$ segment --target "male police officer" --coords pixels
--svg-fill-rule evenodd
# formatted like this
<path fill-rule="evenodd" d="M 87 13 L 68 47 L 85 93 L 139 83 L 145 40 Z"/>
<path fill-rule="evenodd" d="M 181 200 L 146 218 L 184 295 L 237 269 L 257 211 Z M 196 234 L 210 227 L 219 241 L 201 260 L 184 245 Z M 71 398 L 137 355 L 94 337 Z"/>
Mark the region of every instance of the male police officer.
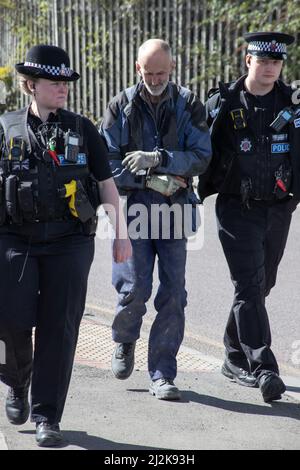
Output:
<path fill-rule="evenodd" d="M 143 205 L 148 214 L 143 226 L 152 230 L 157 221 L 151 215 L 152 206 L 194 204 L 191 182 L 192 176 L 205 171 L 210 160 L 211 148 L 204 107 L 190 91 L 168 81 L 174 65 L 169 45 L 160 39 L 147 40 L 140 48 L 136 68 L 143 81 L 120 93 L 110 104 L 103 122 L 102 131 L 109 149 L 113 174 L 120 193 L 129 195 L 128 210 L 135 204 Z M 158 237 L 133 238 L 133 258 L 128 262 L 113 266 L 113 282 L 119 294 L 117 313 L 113 323 L 113 339 L 118 343 L 112 359 L 112 371 L 118 379 L 127 379 L 133 370 L 135 342 L 139 337 L 143 314 L 147 311 L 145 305 L 151 294 L 153 270 L 156 255 L 158 259 L 160 285 L 155 300 L 155 306 L 158 312 L 151 329 L 149 342 L 148 366 L 151 379 L 150 392 L 159 399 L 175 400 L 181 396 L 173 381 L 177 373 L 176 356 L 183 338 L 184 326 L 184 309 L 186 305 L 185 276 L 186 250 L 186 238 L 172 235 L 168 238 L 161 235 L 167 220 L 158 226 Z M 140 175 L 147 172 L 148 176 Z"/>
<path fill-rule="evenodd" d="M 11 424 L 20 425 L 27 421 L 29 413 L 28 390 L 31 382 L 31 418 L 36 424 L 36 441 L 40 447 L 61 445 L 63 438 L 59 427 L 68 391 L 80 323 L 84 310 L 88 276 L 94 253 L 95 217 L 96 209 L 99 204 L 98 185 L 102 202 L 110 203 L 118 211 L 118 193 L 111 175 L 106 149 L 96 127 L 86 118 L 62 108 L 68 96 L 68 82 L 78 80 L 80 75 L 71 69 L 69 56 L 62 48 L 49 45 L 35 45 L 28 51 L 25 62 L 15 65 L 20 77 L 22 90 L 31 97 L 31 103 L 25 108 L 0 116 L 0 270 L 0 340 L 6 344 L 6 363 L 0 365 L 0 380 L 10 387 L 6 402 L 6 414 Z M 123 262 L 132 253 L 125 229 L 122 241 L 117 231 L 114 247 L 115 261 Z M 32 357 L 32 326 L 36 326 L 34 356 Z"/>
<path fill-rule="evenodd" d="M 286 387 L 280 377 L 277 363 L 271 348 L 271 334 L 265 304 L 265 298 L 275 284 L 277 269 L 283 254 L 288 234 L 292 213 L 296 205 L 289 193 L 293 193 L 299 199 L 299 134 L 296 140 L 300 125 L 295 109 L 291 108 L 281 112 L 284 108 L 292 105 L 292 90 L 278 79 L 286 56 L 286 46 L 295 40 L 288 34 L 259 32 L 245 35 L 248 46 L 246 61 L 249 74 L 230 84 L 219 83 L 219 90 L 210 93 L 207 105 L 207 120 L 211 129 L 213 149 L 213 158 L 209 173 L 199 182 L 199 193 L 202 199 L 209 194 L 219 192 L 216 207 L 219 235 L 235 288 L 235 295 L 224 337 L 226 356 L 222 369 L 224 375 L 245 386 L 259 386 L 265 402 L 280 399 Z"/>

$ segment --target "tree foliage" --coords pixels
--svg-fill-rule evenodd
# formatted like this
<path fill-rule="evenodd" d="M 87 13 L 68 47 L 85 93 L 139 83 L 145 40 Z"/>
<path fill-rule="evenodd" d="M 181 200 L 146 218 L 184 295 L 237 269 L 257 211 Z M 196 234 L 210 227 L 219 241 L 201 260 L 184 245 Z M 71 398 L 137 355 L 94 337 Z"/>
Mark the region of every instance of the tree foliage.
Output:
<path fill-rule="evenodd" d="M 206 84 L 217 81 L 216 77 L 225 77 L 234 78 L 243 73 L 243 60 L 245 49 L 244 33 L 254 31 L 275 31 L 296 34 L 300 31 L 300 0 L 202 0 L 179 0 L 167 3 L 173 15 L 171 27 L 178 23 L 180 14 L 186 17 L 187 10 L 193 8 L 197 2 L 199 14 L 190 16 L 190 24 L 184 23 L 181 41 L 176 37 L 177 44 L 171 44 L 173 50 L 177 48 L 177 55 L 182 54 L 183 61 L 189 62 L 185 55 L 185 39 L 196 25 L 199 32 L 198 38 L 193 37 L 190 49 L 190 53 L 199 58 L 199 62 L 205 63 L 204 67 L 199 67 L 197 73 L 193 72 L 189 84 Z M 87 0 L 68 2 L 56 0 L 0 0 L 0 29 L 9 28 L 9 39 L 13 45 L 8 57 L 4 58 L 0 49 L 1 66 L 8 66 L 24 58 L 25 51 L 35 43 L 54 43 L 55 38 L 60 42 L 68 27 L 67 19 L 63 30 L 63 18 L 72 13 L 72 25 L 77 24 L 85 39 L 84 45 L 80 47 L 80 55 L 85 57 L 87 68 L 96 71 L 101 75 L 111 68 L 108 56 L 101 47 L 102 41 L 114 48 L 113 62 L 119 59 L 115 56 L 116 46 L 111 31 L 103 30 L 103 24 L 99 19 L 99 29 L 90 31 L 82 26 L 87 9 L 93 12 L 100 11 L 107 16 L 112 13 L 114 18 L 112 29 L 122 20 L 124 25 L 129 18 L 133 23 L 132 32 L 134 36 L 131 42 L 136 42 L 138 37 L 149 37 L 150 31 L 141 31 L 142 25 L 138 23 L 137 17 L 142 21 L 145 15 L 153 19 L 153 8 L 156 8 L 154 13 L 157 17 L 159 4 L 163 6 L 162 16 L 164 17 L 167 4 L 165 0 L 148 2 L 144 0 Z M 289 56 L 284 69 L 284 80 L 291 81 L 299 79 L 300 47 L 300 35 L 298 34 L 295 44 L 288 48 Z M 209 44 L 201 39 L 201 31 L 206 31 Z M 163 24 L 162 37 L 168 37 L 166 29 L 166 20 Z M 161 34 L 158 30 L 151 30 L 152 37 Z M 55 23 L 53 23 L 54 10 L 58 14 Z M 221 27 L 222 32 L 221 41 L 218 31 Z"/>
<path fill-rule="evenodd" d="M 300 0 L 271 0 L 267 1 L 255 0 L 229 0 L 225 1 L 221 0 L 211 0 L 210 5 L 210 16 L 209 21 L 220 22 L 230 25 L 230 32 L 238 32 L 237 45 L 237 52 L 243 47 L 244 41 L 242 36 L 243 32 L 266 31 L 273 31 L 289 33 L 297 36 L 300 29 Z M 299 72 L 300 48 L 299 35 L 295 44 L 288 48 L 289 52 L 289 58 L 285 70 L 285 78 L 290 81 L 300 78 Z M 233 68 L 232 63 L 232 58 L 225 55 L 222 60 L 227 63 Z M 215 67 L 212 67 L 211 74 L 216 73 Z M 237 74 L 237 69 L 233 71 Z"/>

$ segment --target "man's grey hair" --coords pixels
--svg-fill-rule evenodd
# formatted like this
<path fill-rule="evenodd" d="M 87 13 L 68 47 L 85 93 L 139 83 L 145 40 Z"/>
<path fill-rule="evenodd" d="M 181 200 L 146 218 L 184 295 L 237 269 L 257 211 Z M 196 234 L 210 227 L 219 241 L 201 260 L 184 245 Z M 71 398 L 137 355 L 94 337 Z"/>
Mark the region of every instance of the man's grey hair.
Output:
<path fill-rule="evenodd" d="M 138 52 L 138 59 L 139 61 L 142 56 L 151 46 L 156 45 L 158 50 L 159 49 L 160 49 L 164 51 L 169 55 L 171 61 L 173 59 L 172 52 L 169 44 L 165 40 L 159 39 L 153 38 L 155 39 L 150 39 L 146 41 L 139 47 Z"/>

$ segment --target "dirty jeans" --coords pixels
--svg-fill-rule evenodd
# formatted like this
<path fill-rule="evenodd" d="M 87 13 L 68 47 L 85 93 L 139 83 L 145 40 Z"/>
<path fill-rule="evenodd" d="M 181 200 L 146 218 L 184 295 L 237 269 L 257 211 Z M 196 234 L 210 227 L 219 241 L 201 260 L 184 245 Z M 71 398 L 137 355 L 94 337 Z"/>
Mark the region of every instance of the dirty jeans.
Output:
<path fill-rule="evenodd" d="M 158 262 L 159 287 L 154 300 L 154 304 L 157 314 L 150 330 L 148 354 L 148 368 L 151 379 L 155 380 L 164 377 L 172 380 L 176 377 L 177 369 L 176 355 L 183 339 L 184 331 L 184 311 L 187 301 L 187 295 L 185 287 L 186 239 L 148 239 L 132 239 L 133 255 L 126 263 L 113 263 L 113 283 L 118 293 L 118 302 L 112 328 L 113 341 L 121 343 L 135 342 L 139 337 L 143 316 L 146 312 L 146 303 L 149 299 L 152 291 L 153 271 L 156 257 Z M 149 208 L 151 204 L 163 202 L 163 198 L 160 194 L 153 191 L 138 194 L 131 200 L 131 204 L 137 200 Z M 149 228 L 153 221 L 149 218 Z"/>

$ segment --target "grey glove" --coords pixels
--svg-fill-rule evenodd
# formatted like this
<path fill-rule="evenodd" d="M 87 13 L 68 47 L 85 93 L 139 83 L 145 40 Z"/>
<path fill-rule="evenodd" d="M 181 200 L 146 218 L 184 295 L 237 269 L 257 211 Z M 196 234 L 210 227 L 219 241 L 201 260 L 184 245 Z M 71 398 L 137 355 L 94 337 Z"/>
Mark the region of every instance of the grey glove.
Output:
<path fill-rule="evenodd" d="M 161 162 L 161 153 L 158 151 L 151 152 L 137 151 L 126 153 L 126 156 L 122 162 L 122 163 L 130 172 L 135 174 L 141 170 L 151 168 L 158 166 Z"/>
<path fill-rule="evenodd" d="M 184 182 L 171 175 L 153 175 L 148 178 L 146 183 L 146 187 L 157 191 L 166 196 L 170 196 L 174 194 L 178 189 L 187 187 L 187 184 Z"/>

